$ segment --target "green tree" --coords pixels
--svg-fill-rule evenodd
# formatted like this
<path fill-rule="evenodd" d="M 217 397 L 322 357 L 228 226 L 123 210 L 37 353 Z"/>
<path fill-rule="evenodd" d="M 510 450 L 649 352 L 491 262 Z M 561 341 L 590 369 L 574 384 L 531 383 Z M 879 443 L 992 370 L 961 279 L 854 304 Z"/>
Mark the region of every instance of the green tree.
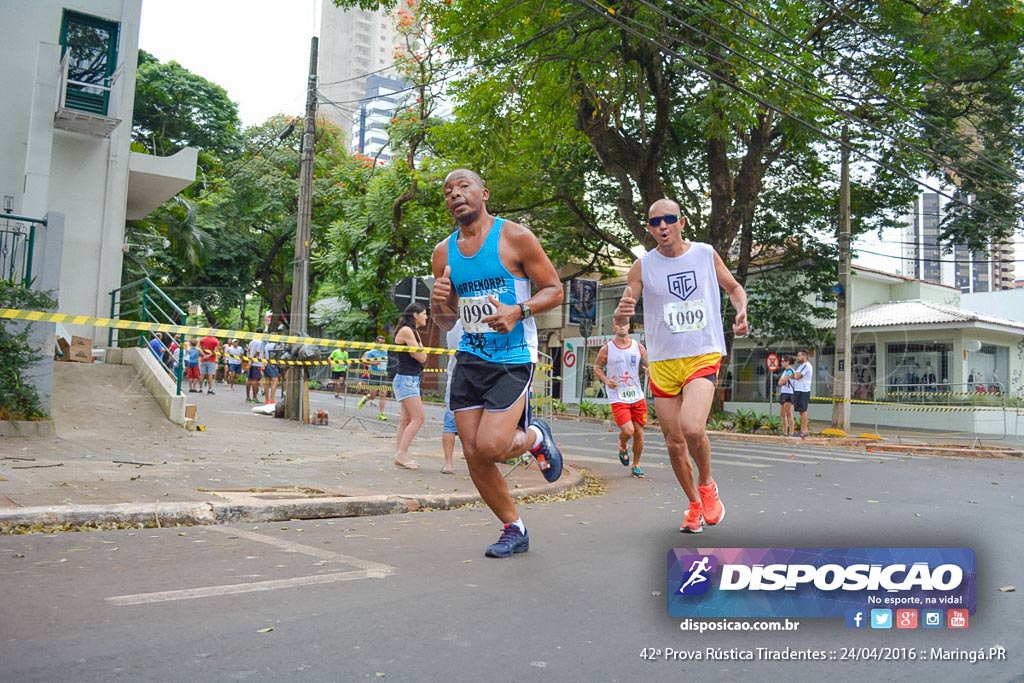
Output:
<path fill-rule="evenodd" d="M 161 156 L 170 155 L 189 145 L 214 155 L 224 155 L 232 152 L 237 148 L 240 125 L 237 106 L 228 96 L 224 88 L 186 69 L 174 61 L 164 63 L 140 49 L 132 125 L 132 139 L 143 145 L 150 153 Z"/>

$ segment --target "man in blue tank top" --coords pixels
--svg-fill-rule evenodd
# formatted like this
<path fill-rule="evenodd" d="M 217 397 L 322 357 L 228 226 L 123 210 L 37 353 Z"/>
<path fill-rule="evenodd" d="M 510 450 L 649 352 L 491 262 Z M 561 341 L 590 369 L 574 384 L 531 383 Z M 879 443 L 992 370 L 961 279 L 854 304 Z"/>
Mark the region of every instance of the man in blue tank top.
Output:
<path fill-rule="evenodd" d="M 529 537 L 497 464 L 531 450 L 548 481 L 558 480 L 562 470 L 562 456 L 545 421 L 529 417 L 529 391 L 537 355 L 536 323 L 531 316 L 562 304 L 563 288 L 555 269 L 535 235 L 525 227 L 489 214 L 486 207 L 490 192 L 475 171 L 459 169 L 450 173 L 444 181 L 445 204 L 460 228 L 436 246 L 431 260 L 435 282 L 431 298 L 431 317 L 447 331 L 460 319 L 465 331 L 459 344 L 450 389 L 450 402 L 470 475 L 483 500 L 505 526 L 498 541 L 487 548 L 486 557 L 506 557 L 529 550 Z"/>

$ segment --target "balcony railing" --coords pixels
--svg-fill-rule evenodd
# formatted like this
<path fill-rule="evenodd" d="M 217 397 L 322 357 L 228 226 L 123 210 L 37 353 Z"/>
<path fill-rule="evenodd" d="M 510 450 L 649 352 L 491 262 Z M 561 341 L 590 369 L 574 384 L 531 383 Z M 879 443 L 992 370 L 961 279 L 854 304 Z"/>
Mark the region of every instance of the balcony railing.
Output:
<path fill-rule="evenodd" d="M 36 225 L 46 225 L 46 219 L 20 216 L 12 213 L 0 213 L 0 281 L 29 288 L 32 281 L 32 264 Z"/>
<path fill-rule="evenodd" d="M 70 79 L 69 74 L 71 51 L 67 50 L 61 61 L 58 107 L 55 116 L 55 127 L 65 130 L 106 138 L 118 127 L 122 120 L 108 116 L 110 99 L 113 85 L 121 72 L 121 67 L 111 76 L 96 83 L 84 82 Z"/>

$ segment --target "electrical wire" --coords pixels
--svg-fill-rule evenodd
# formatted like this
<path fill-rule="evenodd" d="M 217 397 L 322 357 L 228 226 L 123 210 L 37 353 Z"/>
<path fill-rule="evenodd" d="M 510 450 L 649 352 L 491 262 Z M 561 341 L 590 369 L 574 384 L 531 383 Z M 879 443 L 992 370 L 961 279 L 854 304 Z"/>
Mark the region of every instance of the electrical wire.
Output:
<path fill-rule="evenodd" d="M 903 112 L 948 141 L 958 142 L 949 132 L 930 122 L 923 114 L 909 109 L 896 100 L 886 95 L 869 83 L 860 79 L 857 75 L 830 61 L 822 54 L 806 47 L 771 23 L 762 19 L 732 0 L 721 0 L 726 4 L 778 35 L 793 46 L 806 51 L 820 60 L 825 65 L 841 74 L 883 100 L 887 104 Z M 977 158 L 985 161 L 990 169 L 1004 176 L 1008 173 L 1008 168 L 991 160 L 985 153 L 977 153 Z M 758 49 L 770 56 L 781 57 L 769 51 L 712 19 L 707 19 L 713 24 L 753 45 Z M 880 109 L 866 100 L 865 104 L 876 110 Z M 644 4 L 659 10 L 645 0 L 639 0 Z M 1001 122 L 1010 123 L 1001 116 L 997 116 Z M 1019 183 L 1019 177 L 1007 178 Z M 872 34 L 878 40 L 882 40 L 880 37 Z M 951 85 L 942 83 L 951 89 Z M 938 77 L 933 75 L 936 79 L 942 81 Z M 791 64 L 795 68 L 802 68 Z"/>
<path fill-rule="evenodd" d="M 665 54 L 677 59 L 708 77 L 789 119 L 841 147 L 846 147 L 859 156 L 911 181 L 923 188 L 945 197 L 953 201 L 957 201 L 956 197 L 931 186 L 903 170 L 852 145 L 844 144 L 842 140 L 796 115 L 784 110 L 781 106 L 769 101 L 737 83 L 731 82 L 724 77 L 709 70 L 699 63 L 635 28 L 621 20 L 613 8 L 603 5 L 597 0 L 591 4 L 586 0 L 572 0 L 572 2 L 587 9 L 638 38 L 656 47 Z M 997 220 L 1002 220 L 1006 217 L 996 215 L 976 204 L 968 204 L 971 210 Z M 711 59 L 722 59 L 699 50 L 696 51 Z M 630 20 L 648 29 L 653 28 L 636 20 Z"/>
<path fill-rule="evenodd" d="M 773 76 L 807 94 L 826 109 L 854 123 L 870 129 L 879 136 L 886 137 L 910 148 L 939 167 L 947 165 L 943 160 L 933 155 L 929 150 L 907 139 L 885 131 L 876 124 L 834 105 L 828 97 L 805 86 L 784 75 L 774 72 L 766 66 L 715 37 L 656 6 L 647 0 L 637 0 L 642 4 L 671 21 L 705 38 L 735 55 L 761 71 L 766 76 Z M 766 55 L 775 58 L 795 70 L 810 78 L 820 80 L 820 76 L 794 63 L 778 53 L 770 51 L 748 37 L 744 36 L 705 16 L 707 21 Z M 684 39 L 679 38 L 692 49 L 711 59 L 715 59 L 725 65 L 729 64 L 724 58 L 713 55 Z M 972 180 L 981 187 L 987 186 L 979 177 L 962 171 L 961 176 Z M 638 20 L 632 21 L 646 28 L 655 28 Z M 839 96 L 855 99 L 850 95 L 837 89 Z M 819 56 L 815 55 L 833 69 L 840 70 Z M 848 72 L 843 71 L 844 75 L 852 78 Z M 993 187 L 987 187 L 991 191 L 998 191 Z M 1005 169 L 999 168 L 1000 173 L 1005 173 Z"/>

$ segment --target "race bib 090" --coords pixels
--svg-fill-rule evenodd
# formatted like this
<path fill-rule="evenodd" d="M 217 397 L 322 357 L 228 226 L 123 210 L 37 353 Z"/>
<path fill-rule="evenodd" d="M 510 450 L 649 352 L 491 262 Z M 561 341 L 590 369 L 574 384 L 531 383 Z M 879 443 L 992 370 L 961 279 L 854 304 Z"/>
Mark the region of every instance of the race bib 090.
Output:
<path fill-rule="evenodd" d="M 496 311 L 495 307 L 489 302 L 487 296 L 478 296 L 474 297 L 463 297 L 459 299 L 460 316 L 465 332 L 473 334 L 489 333 L 495 331 L 487 324 L 482 322 L 483 318 L 493 315 Z"/>

